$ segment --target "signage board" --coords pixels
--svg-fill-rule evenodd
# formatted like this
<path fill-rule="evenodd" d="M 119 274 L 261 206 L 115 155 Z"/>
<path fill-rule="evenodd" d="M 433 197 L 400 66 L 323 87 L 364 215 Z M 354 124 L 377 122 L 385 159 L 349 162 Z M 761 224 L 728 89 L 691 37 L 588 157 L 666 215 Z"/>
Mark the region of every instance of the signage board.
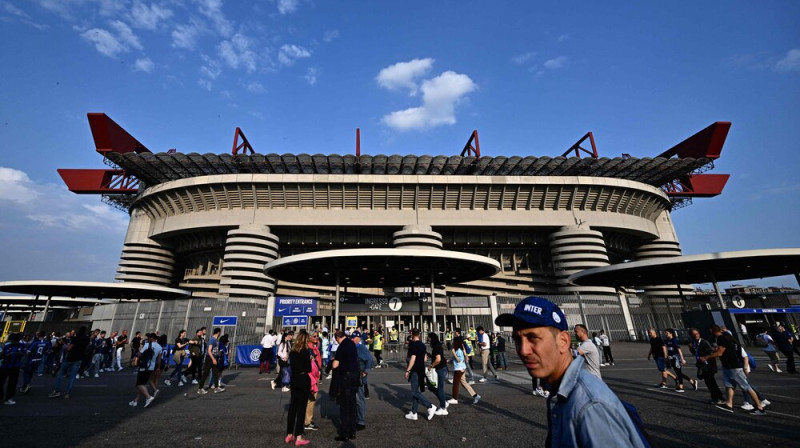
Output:
<path fill-rule="evenodd" d="M 486 296 L 462 296 L 460 297 L 449 297 L 449 304 L 450 308 L 489 308 L 489 298 Z"/>
<path fill-rule="evenodd" d="M 339 309 L 343 312 L 354 312 L 358 313 L 365 312 L 400 313 L 415 313 L 427 311 L 429 298 L 425 297 L 402 297 L 398 296 L 392 297 L 348 297 L 344 296 L 340 298 Z"/>
<path fill-rule="evenodd" d="M 318 300 L 314 298 L 296 297 L 276 297 L 275 304 L 275 316 L 298 316 L 302 315 L 307 316 L 316 316 L 318 311 Z"/>
<path fill-rule="evenodd" d="M 357 316 L 347 316 L 346 319 L 346 327 L 357 327 L 358 323 L 357 322 Z"/>
<path fill-rule="evenodd" d="M 308 316 L 283 316 L 282 323 L 284 327 L 301 326 L 305 327 L 308 323 Z"/>
<path fill-rule="evenodd" d="M 214 316 L 212 320 L 212 326 L 236 326 L 238 322 L 238 316 Z"/>

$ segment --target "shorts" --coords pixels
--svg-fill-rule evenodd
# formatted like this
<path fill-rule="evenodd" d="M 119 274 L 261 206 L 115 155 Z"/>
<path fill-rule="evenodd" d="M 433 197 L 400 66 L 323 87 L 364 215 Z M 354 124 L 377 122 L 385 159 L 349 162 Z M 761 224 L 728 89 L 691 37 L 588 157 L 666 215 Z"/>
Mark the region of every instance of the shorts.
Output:
<path fill-rule="evenodd" d="M 751 388 L 742 368 L 732 369 L 727 369 L 723 368 L 723 385 L 728 388 L 734 389 L 737 385 L 745 392 L 750 390 Z"/>
<path fill-rule="evenodd" d="M 666 367 L 665 358 L 661 357 L 656 357 L 654 359 L 659 372 L 663 372 L 666 371 Z"/>
<path fill-rule="evenodd" d="M 141 386 L 146 385 L 152 373 L 153 372 L 149 370 L 145 370 L 143 371 L 139 371 L 137 375 L 136 386 Z"/>

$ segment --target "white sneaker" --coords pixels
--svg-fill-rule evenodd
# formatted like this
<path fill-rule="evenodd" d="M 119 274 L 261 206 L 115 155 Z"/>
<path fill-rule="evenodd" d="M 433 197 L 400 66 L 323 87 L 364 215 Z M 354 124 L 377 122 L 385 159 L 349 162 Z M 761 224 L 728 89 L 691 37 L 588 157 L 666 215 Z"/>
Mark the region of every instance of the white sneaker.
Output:
<path fill-rule="evenodd" d="M 325 379 L 330 379 L 332 378 L 332 374 L 330 374 L 326 376 Z"/>
<path fill-rule="evenodd" d="M 182 375 L 181 378 L 181 382 L 185 383 L 189 382 L 188 381 L 186 377 Z"/>
<path fill-rule="evenodd" d="M 76 374 L 76 379 L 81 379 L 81 375 L 80 374 Z"/>
<path fill-rule="evenodd" d="M 186 384 L 182 381 L 180 382 L 179 382 L 178 386 L 183 386 Z"/>
<path fill-rule="evenodd" d="M 435 415 L 441 415 L 439 416 L 449 415 L 448 411 L 445 409 L 440 408 L 435 411 Z"/>
<path fill-rule="evenodd" d="M 4 402 L 5 405 L 15 405 L 16 403 L 13 399 L 9 399 Z"/>
<path fill-rule="evenodd" d="M 765 399 L 761 401 L 762 407 L 764 407 L 769 405 L 772 403 L 769 400 Z"/>
<path fill-rule="evenodd" d="M 95 373 L 94 376 L 94 378 L 99 378 L 99 373 Z"/>
<path fill-rule="evenodd" d="M 418 416 L 416 413 L 410 412 L 405 415 L 405 418 L 411 420 L 415 421 L 418 420 Z"/>
<path fill-rule="evenodd" d="M 480 401 L 481 397 L 480 395 L 476 395 L 473 400 L 473 404 L 477 404 Z"/>
<path fill-rule="evenodd" d="M 155 389 L 155 390 L 152 396 L 154 398 L 159 394 L 160 390 L 161 389 Z"/>
<path fill-rule="evenodd" d="M 475 381 L 473 380 L 469 380 L 468 383 L 470 385 L 475 385 Z"/>
<path fill-rule="evenodd" d="M 447 379 L 447 383 L 449 384 L 453 384 L 453 380 L 451 379 Z"/>
<path fill-rule="evenodd" d="M 778 373 L 782 373 L 784 372 L 780 369 L 778 368 L 777 367 L 775 371 Z"/>
<path fill-rule="evenodd" d="M 132 400 L 134 401 L 128 402 L 129 406 L 133 407 L 137 407 L 138 403 L 138 401 L 136 400 Z"/>
<path fill-rule="evenodd" d="M 454 405 L 459 403 L 458 400 L 452 398 L 448 400 L 447 399 L 447 404 L 452 404 Z"/>
<path fill-rule="evenodd" d="M 478 381 L 481 383 L 485 383 L 486 382 L 486 378 L 482 378 Z"/>
<path fill-rule="evenodd" d="M 533 391 L 533 395 L 540 396 L 544 396 L 544 392 L 543 388 L 539 387 Z"/>
<path fill-rule="evenodd" d="M 195 379 L 194 378 L 191 382 L 191 384 L 196 385 L 198 384 L 198 381 Z"/>
<path fill-rule="evenodd" d="M 427 420 L 431 420 L 433 417 L 437 412 L 437 407 L 432 405 L 428 410 L 427 415 Z"/>
<path fill-rule="evenodd" d="M 199 388 L 197 391 L 197 394 L 202 394 L 200 395 L 207 394 L 208 392 L 207 390 L 203 388 Z"/>
<path fill-rule="evenodd" d="M 214 389 L 214 393 L 221 393 L 227 390 L 222 387 L 218 387 Z"/>
<path fill-rule="evenodd" d="M 151 396 L 150 398 L 146 399 L 143 407 L 147 407 L 151 404 L 155 397 L 156 396 Z"/>
<path fill-rule="evenodd" d="M 542 396 L 545 398 L 549 398 L 550 394 L 550 392 L 548 391 L 544 391 Z"/>
<path fill-rule="evenodd" d="M 769 367 L 770 371 L 775 372 L 775 368 L 772 366 L 774 365 L 768 364 L 768 369 Z"/>
<path fill-rule="evenodd" d="M 170 386 L 171 386 L 171 381 L 168 379 L 167 378 L 164 382 L 165 385 Z"/>
<path fill-rule="evenodd" d="M 222 387 L 223 388 L 227 386 L 227 384 L 220 381 L 219 383 L 219 387 Z"/>
<path fill-rule="evenodd" d="M 741 409 L 748 411 L 755 409 L 753 405 L 749 403 L 745 402 L 741 407 Z"/>
<path fill-rule="evenodd" d="M 290 388 L 286 386 L 282 387 L 281 391 L 284 392 L 289 392 L 290 390 Z"/>
<path fill-rule="evenodd" d="M 275 390 L 276 386 L 275 382 L 273 381 L 270 382 L 270 383 L 272 390 Z"/>

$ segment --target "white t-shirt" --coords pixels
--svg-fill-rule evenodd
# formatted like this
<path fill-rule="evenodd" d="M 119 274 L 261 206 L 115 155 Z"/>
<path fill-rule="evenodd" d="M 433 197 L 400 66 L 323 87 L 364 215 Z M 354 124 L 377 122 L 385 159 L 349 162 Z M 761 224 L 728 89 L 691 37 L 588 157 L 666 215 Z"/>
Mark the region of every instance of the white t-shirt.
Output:
<path fill-rule="evenodd" d="M 610 341 L 608 336 L 604 334 L 603 334 L 599 336 L 600 339 L 603 347 L 609 347 L 610 345 Z"/>
<path fill-rule="evenodd" d="M 262 338 L 261 343 L 262 347 L 266 349 L 268 348 L 272 348 L 274 346 L 275 340 L 273 336 L 274 335 L 267 334 Z"/>
<path fill-rule="evenodd" d="M 479 334 L 480 351 L 489 350 L 490 348 L 490 339 L 488 333 L 484 332 L 482 335 Z"/>

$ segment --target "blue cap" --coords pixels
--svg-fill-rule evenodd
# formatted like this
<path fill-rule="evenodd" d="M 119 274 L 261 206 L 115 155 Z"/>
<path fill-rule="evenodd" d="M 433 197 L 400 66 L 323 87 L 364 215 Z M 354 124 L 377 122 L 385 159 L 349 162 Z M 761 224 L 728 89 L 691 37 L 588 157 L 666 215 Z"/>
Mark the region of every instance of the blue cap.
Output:
<path fill-rule="evenodd" d="M 544 298 L 532 296 L 524 299 L 517 304 L 513 314 L 504 314 L 500 315 L 495 319 L 495 323 L 500 326 L 523 327 L 521 328 L 532 327 L 551 326 L 563 331 L 568 331 L 568 325 L 564 314 L 556 304 Z"/>

